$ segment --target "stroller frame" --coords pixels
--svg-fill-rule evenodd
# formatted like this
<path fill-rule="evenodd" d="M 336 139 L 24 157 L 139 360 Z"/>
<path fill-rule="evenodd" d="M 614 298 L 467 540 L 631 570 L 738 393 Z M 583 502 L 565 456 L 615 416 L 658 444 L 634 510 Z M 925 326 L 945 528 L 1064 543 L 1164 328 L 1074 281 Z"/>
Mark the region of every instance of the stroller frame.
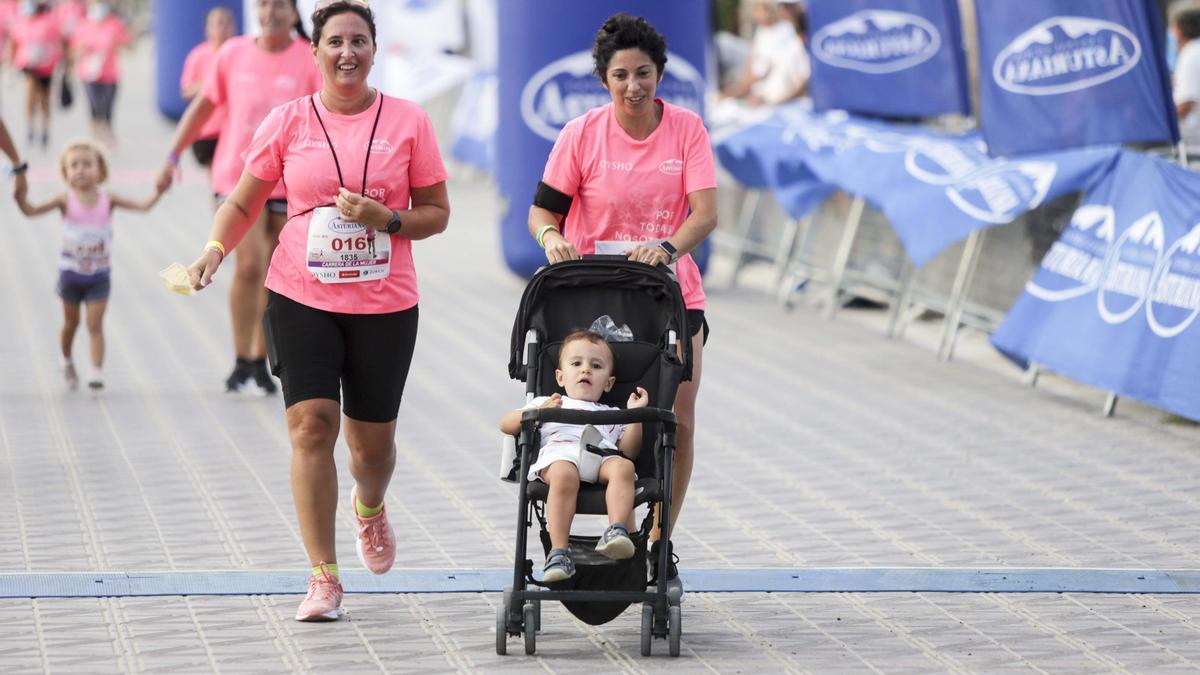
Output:
<path fill-rule="evenodd" d="M 669 532 L 673 457 L 676 445 L 676 415 L 670 410 L 655 407 L 590 411 L 555 408 L 525 410 L 522 416 L 517 448 L 519 460 L 517 526 L 512 585 L 504 589 L 502 603 L 496 608 L 496 654 L 507 654 L 507 637 L 523 637 L 526 655 L 536 653 L 536 632 L 541 630 L 541 601 L 642 603 L 641 626 L 641 655 L 650 656 L 653 638 L 667 638 L 669 655 L 678 657 L 680 650 L 682 587 L 677 583 L 669 583 L 664 572 L 670 567 L 670 546 L 659 546 L 657 562 L 658 578 L 644 591 L 612 590 L 551 590 L 533 576 L 533 561 L 527 556 L 528 534 L 535 516 L 545 528 L 543 512 L 538 510 L 538 502 L 530 498 L 528 472 L 539 451 L 539 424 L 553 422 L 571 424 L 611 424 L 652 423 L 658 426 L 657 440 L 653 444 L 658 498 L 645 501 L 650 510 L 639 533 L 649 533 L 655 505 L 659 505 L 659 541 L 667 541 Z M 526 330 L 522 346 L 517 346 L 514 331 L 514 351 L 524 357 L 510 363 L 510 375 L 526 381 L 526 394 L 531 395 L 537 392 L 542 347 L 537 330 Z M 556 264 L 557 271 L 564 271 L 573 266 L 604 265 L 658 276 L 672 284 L 681 316 L 685 320 L 682 298 L 670 270 L 629 262 L 622 256 L 587 256 L 584 260 Z M 683 337 L 683 379 L 690 379 L 691 351 L 686 329 Z M 661 346 L 677 364 L 680 360 L 673 341 L 668 339 Z M 543 267 L 529 284 L 531 289 L 548 267 Z M 522 315 L 526 308 L 523 298 Z"/>

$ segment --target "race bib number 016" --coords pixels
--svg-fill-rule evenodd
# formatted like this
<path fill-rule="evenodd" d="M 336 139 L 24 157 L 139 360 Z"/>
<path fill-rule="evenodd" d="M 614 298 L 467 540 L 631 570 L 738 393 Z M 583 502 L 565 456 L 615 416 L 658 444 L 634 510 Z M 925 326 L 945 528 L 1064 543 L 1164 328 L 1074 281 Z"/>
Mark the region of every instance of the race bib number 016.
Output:
<path fill-rule="evenodd" d="M 310 272 L 322 283 L 350 283 L 379 280 L 387 277 L 390 271 L 390 236 L 362 224 L 343 220 L 335 207 L 320 207 L 315 209 L 309 225 L 307 243 L 307 264 Z"/>

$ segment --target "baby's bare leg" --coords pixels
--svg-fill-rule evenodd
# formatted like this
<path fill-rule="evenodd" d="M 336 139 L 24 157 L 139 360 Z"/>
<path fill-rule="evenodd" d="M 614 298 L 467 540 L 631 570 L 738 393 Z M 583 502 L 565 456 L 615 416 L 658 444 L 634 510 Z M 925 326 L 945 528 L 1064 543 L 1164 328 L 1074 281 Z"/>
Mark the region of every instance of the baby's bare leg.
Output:
<path fill-rule="evenodd" d="M 564 549 L 568 547 L 570 529 L 575 513 L 579 484 L 579 474 L 575 465 L 566 461 L 557 461 L 541 471 L 542 480 L 549 486 L 549 493 L 546 504 L 546 514 L 551 542 L 551 547 Z"/>
<path fill-rule="evenodd" d="M 610 524 L 621 523 L 628 529 L 632 529 L 632 518 L 634 495 L 634 466 L 632 462 L 617 458 L 604 461 L 600 467 L 598 483 L 607 484 L 605 496 Z"/>

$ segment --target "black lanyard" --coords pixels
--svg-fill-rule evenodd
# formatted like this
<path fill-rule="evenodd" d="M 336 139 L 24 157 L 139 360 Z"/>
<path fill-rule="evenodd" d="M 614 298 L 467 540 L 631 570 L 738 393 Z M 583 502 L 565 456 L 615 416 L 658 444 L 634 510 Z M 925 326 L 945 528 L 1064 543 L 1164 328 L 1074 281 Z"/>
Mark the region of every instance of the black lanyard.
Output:
<path fill-rule="evenodd" d="M 366 153 L 364 164 L 361 195 L 365 197 L 367 190 L 367 182 L 369 161 L 374 140 L 381 115 L 383 99 L 382 94 L 377 91 L 379 102 L 369 141 L 366 147 Z M 341 187 L 346 188 L 338 158 L 335 151 L 334 146 L 317 108 L 314 94 L 310 98 L 310 103 L 325 136 L 337 170 Z M 313 207 L 295 215 L 292 218 L 310 213 L 316 209 L 325 206 L 335 206 L 331 202 Z"/>

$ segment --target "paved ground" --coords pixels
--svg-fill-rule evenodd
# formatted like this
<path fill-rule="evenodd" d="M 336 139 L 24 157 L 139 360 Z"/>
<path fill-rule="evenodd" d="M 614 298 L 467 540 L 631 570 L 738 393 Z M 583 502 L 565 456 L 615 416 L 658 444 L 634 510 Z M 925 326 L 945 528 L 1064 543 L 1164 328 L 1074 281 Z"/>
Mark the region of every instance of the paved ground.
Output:
<path fill-rule="evenodd" d="M 713 290 L 709 314 L 715 331 L 705 357 L 698 466 L 676 548 L 689 567 L 1002 566 L 1200 568 L 1200 434 L 1192 427 L 1164 424 L 1158 412 L 1128 405 L 1115 420 L 1097 416 L 1100 395 L 1057 382 L 1033 392 L 972 337 L 955 363 L 938 365 L 916 326 L 907 342 L 883 339 L 872 314 L 822 321 L 809 311 L 782 312 L 754 290 Z M 354 595 L 346 599 L 348 619 L 326 626 L 291 622 L 297 596 L 0 600 L 0 670 L 7 672 L 219 671 L 228 672 L 649 671 L 1179 671 L 1200 669 L 1200 603 L 1194 595 L 850 593 L 810 594 L 690 594 L 685 602 L 683 658 L 637 656 L 638 619 L 632 612 L 599 629 L 581 625 L 559 608 L 547 607 L 536 658 L 493 654 L 494 595 Z M 108 391 L 100 397 L 65 392 L 56 369 L 60 309 L 53 292 L 58 223 L 51 218 L 25 222 L 8 201 L 0 202 L 0 308 L 9 320 L 0 343 L 0 572 L 298 569 L 304 564 L 288 485 L 288 448 L 279 399 L 227 397 L 219 388 L 231 362 L 224 281 L 193 299 L 172 295 L 159 287 L 155 273 L 173 260 L 190 261 L 207 231 L 205 183 L 195 171 L 149 216 L 120 215 L 109 336 Z M 493 225 L 501 206 L 486 183 L 456 178 L 450 185 L 454 214 L 448 234 L 416 246 L 422 286 L 422 329 L 397 438 L 400 460 L 388 504 L 402 539 L 398 568 L 504 567 L 511 564 L 514 490 L 495 479 L 498 416 L 520 400 L 520 385 L 506 380 L 507 338 L 523 283 L 502 269 Z M 137 54 L 121 101 L 114 190 L 139 194 L 164 151 L 171 128 L 150 113 L 147 52 Z M 35 153 L 34 196 L 56 190 L 52 155 Z M 3 116 L 21 133 L 11 74 L 3 82 Z M 353 568 L 350 513 L 342 506 L 338 547 Z M 56 126 L 56 143 L 83 128 L 78 108 Z"/>

